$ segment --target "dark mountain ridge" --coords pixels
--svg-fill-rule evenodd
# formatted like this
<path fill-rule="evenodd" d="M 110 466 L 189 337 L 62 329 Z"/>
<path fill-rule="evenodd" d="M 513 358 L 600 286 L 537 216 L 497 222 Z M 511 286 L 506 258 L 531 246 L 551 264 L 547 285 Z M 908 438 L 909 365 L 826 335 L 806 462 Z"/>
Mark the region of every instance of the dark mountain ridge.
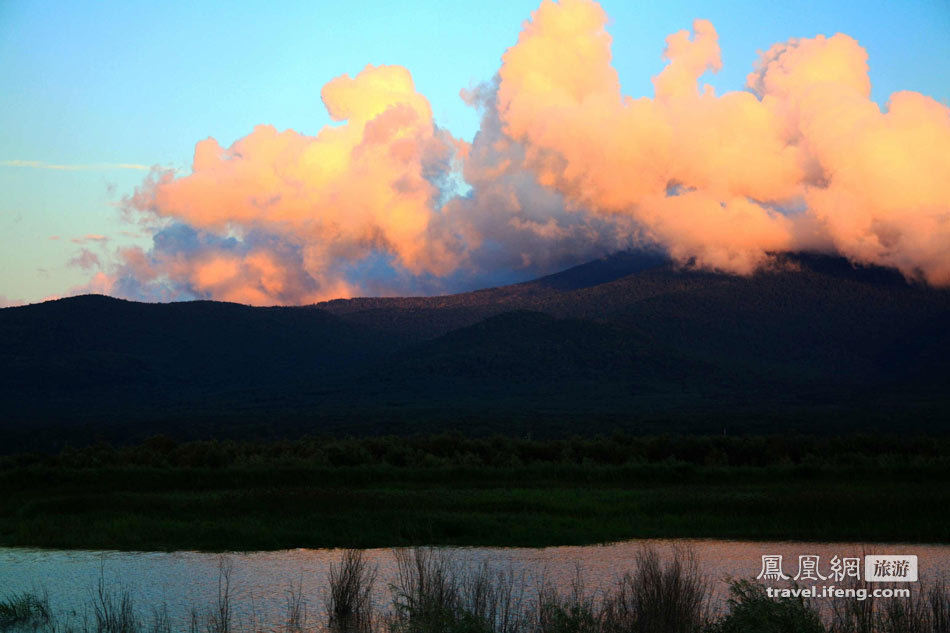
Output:
<path fill-rule="evenodd" d="M 89 295 L 0 310 L 0 433 L 23 435 L 29 429 L 70 426 L 92 432 L 144 433 L 158 428 L 201 435 L 248 431 L 261 434 L 328 430 L 407 432 L 431 428 L 569 433 L 616 427 L 708 431 L 726 425 L 762 429 L 787 424 L 809 431 L 831 426 L 877 424 L 946 430 L 950 409 L 950 292 L 907 282 L 894 270 L 854 266 L 840 258 L 803 253 L 783 255 L 772 268 L 744 277 L 680 268 L 654 253 L 622 253 L 526 283 L 447 296 L 340 299 L 312 306 L 259 308 L 211 301 L 147 304 Z"/>

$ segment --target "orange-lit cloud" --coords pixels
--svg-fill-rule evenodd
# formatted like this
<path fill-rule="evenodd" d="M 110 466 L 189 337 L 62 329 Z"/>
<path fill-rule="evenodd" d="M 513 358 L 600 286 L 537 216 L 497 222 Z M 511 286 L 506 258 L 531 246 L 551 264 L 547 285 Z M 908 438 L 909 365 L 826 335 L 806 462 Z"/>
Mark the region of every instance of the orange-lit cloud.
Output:
<path fill-rule="evenodd" d="M 884 112 L 871 100 L 865 52 L 852 38 L 839 34 L 832 37 L 793 41 L 775 46 L 764 55 L 758 69 L 749 76 L 749 86 L 761 95 L 764 103 L 774 103 L 786 129 L 795 134 L 811 176 L 799 184 L 809 213 L 820 222 L 836 250 L 857 261 L 897 267 L 908 276 L 919 276 L 936 285 L 950 285 L 950 141 L 950 108 L 916 92 L 897 92 L 891 96 Z"/>
<path fill-rule="evenodd" d="M 309 302 L 356 292 L 343 269 L 375 253 L 384 253 L 409 274 L 443 275 L 456 267 L 461 253 L 452 235 L 441 226 L 435 202 L 440 192 L 428 174 L 447 172 L 459 143 L 434 125 L 428 101 L 415 90 L 409 71 L 397 66 L 368 66 L 355 77 L 341 76 L 325 85 L 321 94 L 329 115 L 341 125 L 327 126 L 314 137 L 261 125 L 226 149 L 210 138 L 196 144 L 191 174 L 179 178 L 169 172 L 155 174 L 128 202 L 133 211 L 180 224 L 222 239 L 206 241 L 200 248 L 164 250 L 150 255 L 123 253 L 131 272 L 189 287 L 199 295 L 256 304 Z"/>
<path fill-rule="evenodd" d="M 72 238 L 71 241 L 76 244 L 97 243 L 104 243 L 109 241 L 109 237 L 99 234 L 88 234 L 83 237 L 77 238 Z M 51 236 L 50 239 L 59 239 L 59 236 Z"/>
<path fill-rule="evenodd" d="M 910 277 L 922 276 L 936 285 L 950 282 L 950 109 L 918 93 L 896 93 L 884 114 L 871 99 L 865 51 L 852 39 L 842 34 L 778 44 L 765 53 L 748 80 L 750 91 L 716 96 L 711 88 L 697 86 L 700 75 L 721 66 L 716 31 L 708 21 L 696 20 L 692 34 L 682 31 L 667 38 L 667 67 L 654 79 L 655 97 L 636 99 L 622 95 L 611 61 L 607 17 L 597 3 L 585 0 L 544 1 L 502 60 L 497 106 L 507 133 L 526 147 L 527 160 L 540 179 L 580 207 L 597 213 L 629 215 L 678 259 L 738 273 L 750 272 L 772 251 L 828 246 L 860 262 L 896 266 Z"/>
<path fill-rule="evenodd" d="M 744 89 L 719 95 L 698 80 L 722 67 L 717 31 L 704 19 L 666 38 L 665 67 L 653 80 L 653 97 L 625 96 L 612 63 L 606 13 L 592 0 L 544 0 L 504 58 L 496 79 L 462 96 L 482 112 L 482 127 L 469 145 L 436 126 L 428 100 L 416 91 L 409 70 L 396 66 L 368 66 L 354 77 L 342 75 L 323 86 L 322 99 L 335 123 L 312 136 L 262 125 L 227 148 L 210 138 L 196 144 L 191 174 L 156 170 L 126 203 L 126 210 L 154 233 L 152 249 L 117 249 L 118 264 L 99 273 L 94 283 L 114 293 L 153 298 L 207 297 L 256 304 L 303 303 L 360 293 L 440 291 L 549 271 L 630 246 L 658 245 L 681 263 L 741 274 L 752 273 L 775 252 L 804 249 L 838 252 L 856 261 L 897 267 L 907 276 L 946 286 L 950 279 L 950 109 L 919 93 L 896 92 L 884 111 L 871 100 L 866 51 L 844 34 L 781 42 L 762 54 Z M 454 192 L 454 183 L 465 180 L 465 193 Z M 88 255 L 79 265 L 97 266 Z"/>

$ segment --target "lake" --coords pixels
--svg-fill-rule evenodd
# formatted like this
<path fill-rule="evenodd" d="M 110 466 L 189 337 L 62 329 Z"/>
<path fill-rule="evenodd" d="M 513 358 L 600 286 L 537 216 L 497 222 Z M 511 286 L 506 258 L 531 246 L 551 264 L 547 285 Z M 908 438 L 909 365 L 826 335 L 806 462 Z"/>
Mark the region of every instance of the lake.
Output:
<path fill-rule="evenodd" d="M 69 551 L 0 547 L 0 596 L 27 590 L 47 590 L 53 611 L 61 615 L 78 618 L 90 602 L 101 574 L 107 588 L 128 588 L 143 616 L 155 605 L 166 604 L 171 621 L 180 625 L 186 621 L 193 607 L 203 611 L 216 602 L 221 558 L 231 565 L 231 592 L 236 622 L 254 622 L 263 630 L 277 629 L 285 616 L 288 591 L 297 584 L 301 587 L 310 621 L 322 620 L 327 571 L 341 556 L 341 550 L 293 550 L 242 553 Z M 589 591 L 610 585 L 634 565 L 635 556 L 643 545 L 654 546 L 663 557 L 670 556 L 673 547 L 691 547 L 704 574 L 709 578 L 717 603 L 727 594 L 727 578 L 753 578 L 761 572 L 763 555 L 782 555 L 784 572 L 792 577 L 798 570 L 799 555 L 819 556 L 818 572 L 826 576 L 832 557 L 862 556 L 866 554 L 912 554 L 918 557 L 921 580 L 925 583 L 950 576 L 950 545 L 889 544 L 882 545 L 702 540 L 672 541 L 630 541 L 603 545 L 543 548 L 445 548 L 441 550 L 463 569 L 487 563 L 494 568 L 522 574 L 530 587 L 544 581 L 566 589 L 579 569 Z M 388 585 L 395 580 L 396 562 L 392 549 L 365 550 L 366 558 L 379 569 L 375 602 L 383 608 L 388 605 Z"/>

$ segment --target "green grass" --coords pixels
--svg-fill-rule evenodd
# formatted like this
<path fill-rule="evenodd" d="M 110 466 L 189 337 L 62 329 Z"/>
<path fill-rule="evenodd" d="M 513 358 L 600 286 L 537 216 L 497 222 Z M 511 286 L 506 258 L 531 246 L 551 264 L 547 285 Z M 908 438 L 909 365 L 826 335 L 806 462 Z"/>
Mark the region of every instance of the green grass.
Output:
<path fill-rule="evenodd" d="M 818 469 L 798 467 L 733 468 L 660 465 L 492 468 L 301 468 L 148 469 L 144 468 L 74 469 L 33 467 L 0 473 L 0 545 L 68 548 L 242 550 L 260 550 L 302 547 L 380 547 L 421 544 L 504 546 L 542 546 L 593 543 L 636 538 L 706 538 L 950 542 L 950 526 L 941 512 L 950 502 L 947 472 L 937 469 L 831 467 Z"/>
<path fill-rule="evenodd" d="M 950 503 L 950 439 L 945 436 L 633 436 L 620 434 L 560 440 L 442 434 L 406 437 L 306 438 L 291 441 L 181 442 L 160 436 L 137 445 L 114 447 L 103 444 L 49 454 L 15 454 L 0 457 L 0 545 L 72 548 L 241 550 L 307 547 L 380 547 L 410 545 L 544 546 L 672 537 L 838 541 L 950 542 L 950 526 L 942 512 Z"/>

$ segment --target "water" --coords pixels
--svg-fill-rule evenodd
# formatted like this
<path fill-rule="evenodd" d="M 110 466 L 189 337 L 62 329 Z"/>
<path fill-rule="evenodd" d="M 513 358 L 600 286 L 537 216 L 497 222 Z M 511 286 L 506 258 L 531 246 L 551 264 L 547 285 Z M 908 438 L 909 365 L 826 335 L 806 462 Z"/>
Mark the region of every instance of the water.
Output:
<path fill-rule="evenodd" d="M 728 578 L 750 578 L 760 574 L 763 555 L 782 555 L 786 574 L 795 575 L 800 554 L 820 556 L 819 571 L 826 575 L 830 558 L 871 554 L 917 554 L 923 582 L 950 577 L 950 546 L 903 544 L 874 545 L 696 540 L 674 541 L 632 541 L 603 545 L 536 549 L 526 548 L 455 548 L 444 550 L 460 566 L 476 566 L 486 561 L 494 568 L 522 573 L 531 587 L 543 580 L 566 589 L 580 568 L 589 591 L 608 586 L 632 568 L 637 551 L 645 544 L 655 546 L 662 557 L 669 555 L 674 546 L 689 545 L 711 583 L 717 602 L 725 595 Z M 78 618 L 90 602 L 101 573 L 106 586 L 129 588 L 143 616 L 154 605 L 166 604 L 171 621 L 179 625 L 187 621 L 193 607 L 203 613 L 216 602 L 222 555 L 193 552 L 148 552 L 70 551 L 0 547 L 0 596 L 24 590 L 47 590 L 54 613 Z M 231 594 L 237 623 L 255 623 L 264 630 L 278 629 L 285 618 L 288 590 L 300 584 L 311 621 L 322 619 L 326 575 L 330 565 L 340 561 L 341 550 L 295 550 L 268 552 L 230 553 L 223 556 L 231 565 Z M 367 559 L 379 569 L 375 602 L 384 609 L 388 606 L 388 584 L 395 580 L 396 565 L 392 549 L 366 550 Z"/>

